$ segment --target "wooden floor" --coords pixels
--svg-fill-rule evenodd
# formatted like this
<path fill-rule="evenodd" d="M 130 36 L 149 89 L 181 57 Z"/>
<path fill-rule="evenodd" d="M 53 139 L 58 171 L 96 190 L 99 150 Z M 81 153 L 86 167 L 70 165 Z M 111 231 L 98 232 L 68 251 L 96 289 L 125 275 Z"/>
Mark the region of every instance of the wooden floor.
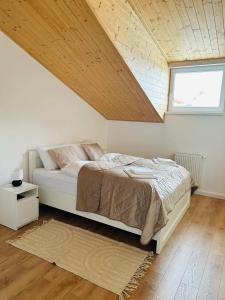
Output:
<path fill-rule="evenodd" d="M 204 300 L 225 300 L 225 201 L 199 196 L 193 196 L 190 208 L 160 255 L 156 257 L 151 267 L 137 290 L 129 300 L 147 300 L 158 299 L 167 300 L 174 299 L 191 300 L 195 299 Z M 117 300 L 117 296 L 86 281 L 54 265 L 5 243 L 6 240 L 14 238 L 32 226 L 32 224 L 16 232 L 0 225 L 0 300 L 12 299 L 17 300 L 44 300 L 58 299 L 69 300 Z M 139 246 L 138 237 L 134 235 L 66 213 L 45 207 L 41 207 L 41 219 L 46 219 L 50 217 L 83 227 L 88 228 L 106 235 Z"/>

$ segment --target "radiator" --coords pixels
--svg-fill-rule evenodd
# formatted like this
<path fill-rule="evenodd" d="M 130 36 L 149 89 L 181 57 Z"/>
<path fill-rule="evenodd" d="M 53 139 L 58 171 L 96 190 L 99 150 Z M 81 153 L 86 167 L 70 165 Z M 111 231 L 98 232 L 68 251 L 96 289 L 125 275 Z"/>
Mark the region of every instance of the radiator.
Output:
<path fill-rule="evenodd" d="M 204 156 L 200 154 L 178 153 L 180 152 L 176 153 L 175 154 L 175 158 L 174 158 L 177 163 L 187 169 L 190 173 L 192 177 L 197 185 L 200 185 L 201 179 L 203 162 Z"/>

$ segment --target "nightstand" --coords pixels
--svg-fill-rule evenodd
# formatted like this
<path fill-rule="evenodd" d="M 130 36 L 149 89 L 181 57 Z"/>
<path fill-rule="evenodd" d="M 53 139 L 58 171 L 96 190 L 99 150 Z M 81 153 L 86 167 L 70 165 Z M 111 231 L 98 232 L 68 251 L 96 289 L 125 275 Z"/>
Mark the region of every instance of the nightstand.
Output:
<path fill-rule="evenodd" d="M 14 187 L 10 184 L 0 186 L 0 224 L 16 230 L 21 227 L 33 221 L 38 219 L 39 215 L 39 200 L 37 199 L 38 195 L 38 186 L 29 183 L 23 182 L 21 186 L 18 187 Z"/>

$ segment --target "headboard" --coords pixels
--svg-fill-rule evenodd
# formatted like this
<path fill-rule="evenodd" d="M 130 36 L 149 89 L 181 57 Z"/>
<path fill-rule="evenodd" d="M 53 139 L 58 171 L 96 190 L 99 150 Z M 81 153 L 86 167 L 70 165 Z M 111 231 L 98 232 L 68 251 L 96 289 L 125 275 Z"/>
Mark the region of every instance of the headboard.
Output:
<path fill-rule="evenodd" d="M 43 167 L 43 165 L 38 153 L 36 150 L 32 150 L 28 151 L 28 165 L 29 175 L 28 173 L 29 182 L 32 183 L 33 181 L 33 173 L 34 169 Z"/>

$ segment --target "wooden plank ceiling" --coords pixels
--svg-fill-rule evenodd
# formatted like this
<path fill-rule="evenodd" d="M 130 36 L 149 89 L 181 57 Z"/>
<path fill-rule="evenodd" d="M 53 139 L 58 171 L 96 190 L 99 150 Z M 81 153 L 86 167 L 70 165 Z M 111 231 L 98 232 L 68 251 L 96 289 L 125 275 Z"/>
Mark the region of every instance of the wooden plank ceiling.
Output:
<path fill-rule="evenodd" d="M 165 56 L 168 62 L 191 60 L 195 60 L 225 57 L 225 39 L 224 35 L 225 29 L 225 0 L 128 0 L 131 5 L 149 32 L 153 35 L 156 42 Z"/>
<path fill-rule="evenodd" d="M 142 121 L 151 122 L 163 122 L 161 118 L 125 62 L 97 20 L 85 0 L 78 0 L 74 1 L 70 0 L 63 1 L 47 0 L 49 1 L 37 0 L 0 0 L 0 29 L 67 85 L 98 111 L 107 119 L 116 120 Z"/>
<path fill-rule="evenodd" d="M 86 0 L 92 9 L 99 22 L 105 30 L 112 42 L 119 52 L 132 72 L 144 91 L 159 114 L 163 117 L 164 114 L 167 108 L 167 104 L 169 79 L 169 71 L 168 64 L 165 58 L 162 54 L 149 33 L 130 5 L 126 0 Z"/>

